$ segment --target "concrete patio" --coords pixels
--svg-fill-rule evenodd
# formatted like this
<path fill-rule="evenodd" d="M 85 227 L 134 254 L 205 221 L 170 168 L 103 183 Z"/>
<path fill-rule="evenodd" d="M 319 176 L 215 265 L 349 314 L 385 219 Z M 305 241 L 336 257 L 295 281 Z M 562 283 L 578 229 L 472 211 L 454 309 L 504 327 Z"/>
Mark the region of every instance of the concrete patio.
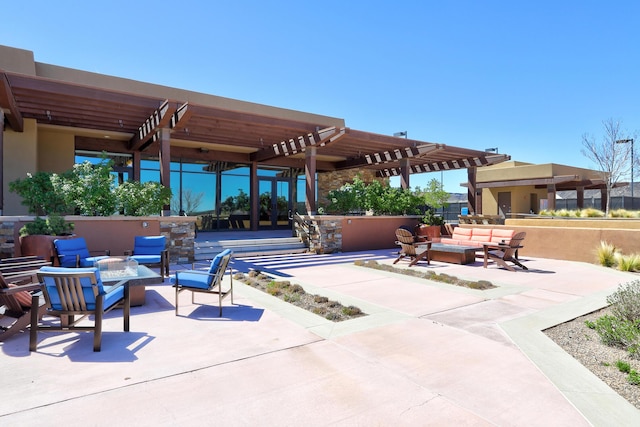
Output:
<path fill-rule="evenodd" d="M 33 425 L 37 423 L 71 426 L 102 425 L 318 425 L 475 425 L 526 426 L 637 425 L 640 413 L 545 336 L 541 330 L 605 306 L 605 298 L 620 284 L 634 279 L 633 275 L 585 263 L 523 257 L 530 271 L 514 273 L 479 263 L 463 266 L 434 262 L 413 267 L 475 280 L 485 279 L 499 286 L 494 290 L 478 291 L 355 266 L 355 259 L 373 259 L 390 264 L 395 257 L 392 250 L 355 253 L 263 257 L 234 261 L 235 269 L 253 267 L 280 274 L 308 291 L 360 307 L 368 316 L 336 324 L 235 281 L 234 306 L 227 299 L 220 319 L 214 296 L 196 295 L 197 302 L 213 305 L 191 304 L 189 295 L 181 294 L 180 316 L 174 316 L 174 292 L 168 282 L 148 287 L 145 306 L 132 308 L 131 333 L 123 333 L 120 312 L 110 313 L 104 325 L 102 352 L 92 353 L 92 334 L 41 334 L 37 353 L 28 353 L 28 333 L 0 343 L 4 397 L 0 402 L 0 425 Z M 190 266 L 172 265 L 172 271 Z"/>

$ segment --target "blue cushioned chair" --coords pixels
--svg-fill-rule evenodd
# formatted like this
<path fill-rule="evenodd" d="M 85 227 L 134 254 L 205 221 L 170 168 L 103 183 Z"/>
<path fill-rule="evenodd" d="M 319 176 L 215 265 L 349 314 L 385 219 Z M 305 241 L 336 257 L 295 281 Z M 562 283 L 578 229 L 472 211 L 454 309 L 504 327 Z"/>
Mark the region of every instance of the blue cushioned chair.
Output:
<path fill-rule="evenodd" d="M 109 251 L 106 251 L 105 256 L 92 256 L 89 251 L 85 240 L 82 236 L 77 238 L 67 239 L 58 239 L 54 240 L 54 245 L 60 266 L 65 267 L 93 267 L 95 262 L 109 257 Z"/>
<path fill-rule="evenodd" d="M 127 255 L 132 259 L 136 260 L 139 264 L 148 265 L 156 265 L 160 266 L 160 273 L 163 278 L 169 276 L 169 262 L 168 251 L 166 248 L 166 240 L 165 236 L 135 236 L 134 241 L 134 247 L 133 251 L 125 253 Z"/>
<path fill-rule="evenodd" d="M 219 253 L 212 261 L 208 271 L 190 270 L 176 271 L 175 276 L 171 277 L 171 282 L 176 289 L 176 317 L 178 313 L 179 292 L 187 290 L 192 292 L 192 304 L 195 304 L 194 296 L 196 292 L 213 294 L 218 295 L 219 307 L 219 316 L 222 316 L 222 301 L 225 297 L 230 296 L 233 305 L 233 279 L 230 273 L 231 280 L 230 287 L 226 291 L 222 289 L 222 280 L 229 263 L 232 254 L 231 250 L 227 249 Z"/>
<path fill-rule="evenodd" d="M 36 351 L 38 330 L 69 331 L 94 331 L 94 338 L 93 351 L 100 351 L 101 347 L 102 323 L 103 315 L 123 302 L 124 331 L 129 332 L 130 304 L 129 284 L 126 280 L 111 286 L 104 286 L 100 278 L 100 271 L 95 267 L 88 268 L 42 267 L 37 273 L 45 299 L 47 308 L 46 314 L 60 317 L 60 321 L 49 325 L 39 325 L 37 310 L 31 309 L 30 351 Z M 93 325 L 83 326 L 77 324 L 90 315 L 94 316 Z M 81 316 L 76 321 L 75 316 Z"/>

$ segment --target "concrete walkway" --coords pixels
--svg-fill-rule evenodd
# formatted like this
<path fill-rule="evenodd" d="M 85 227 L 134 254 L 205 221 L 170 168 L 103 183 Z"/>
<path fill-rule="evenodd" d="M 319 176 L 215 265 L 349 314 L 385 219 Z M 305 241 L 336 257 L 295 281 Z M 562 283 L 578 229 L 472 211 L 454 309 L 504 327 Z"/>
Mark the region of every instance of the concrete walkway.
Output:
<path fill-rule="evenodd" d="M 264 257 L 234 262 L 239 270 L 251 266 L 279 274 L 311 291 L 362 308 L 369 316 L 335 324 L 235 281 L 234 306 L 227 301 L 220 319 L 213 296 L 197 295 L 197 302 L 211 305 L 191 304 L 190 295 L 181 294 L 180 316 L 175 317 L 173 288 L 167 283 L 147 287 L 147 304 L 132 309 L 131 333 L 123 333 L 120 312 L 111 313 L 105 323 L 101 353 L 92 353 L 92 334 L 41 334 L 37 353 L 28 353 L 28 333 L 0 344 L 1 383 L 4 393 L 0 405 L 0 425 L 32 425 L 36 423 L 71 426 L 102 425 L 258 425 L 299 426 L 344 425 L 353 426 L 452 425 L 525 426 L 638 425 L 639 412 L 547 338 L 540 330 L 605 306 L 605 299 L 618 285 L 634 279 L 633 275 L 584 263 L 525 258 L 529 271 L 514 273 L 479 263 L 463 266 L 434 262 L 413 267 L 475 280 L 488 280 L 500 287 L 485 292 L 354 266 L 354 259 L 373 259 L 390 264 L 395 256 L 391 250 L 358 253 Z"/>

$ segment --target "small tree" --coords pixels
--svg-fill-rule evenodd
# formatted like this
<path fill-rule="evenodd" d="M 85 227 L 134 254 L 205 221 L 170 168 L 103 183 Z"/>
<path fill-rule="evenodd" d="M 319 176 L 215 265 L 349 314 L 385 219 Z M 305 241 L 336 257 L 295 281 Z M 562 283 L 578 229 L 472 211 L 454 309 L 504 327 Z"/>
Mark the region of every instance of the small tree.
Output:
<path fill-rule="evenodd" d="M 605 133 L 600 142 L 597 142 L 595 138 L 587 134 L 583 134 L 582 141 L 583 145 L 582 154 L 589 159 L 594 162 L 602 173 L 602 177 L 606 185 L 607 195 L 605 212 L 608 216 L 610 208 L 610 196 L 612 188 L 619 182 L 620 178 L 628 173 L 631 166 L 630 162 L 631 150 L 630 144 L 620 144 L 615 142 L 626 138 L 620 129 L 621 122 L 609 119 L 603 122 Z"/>

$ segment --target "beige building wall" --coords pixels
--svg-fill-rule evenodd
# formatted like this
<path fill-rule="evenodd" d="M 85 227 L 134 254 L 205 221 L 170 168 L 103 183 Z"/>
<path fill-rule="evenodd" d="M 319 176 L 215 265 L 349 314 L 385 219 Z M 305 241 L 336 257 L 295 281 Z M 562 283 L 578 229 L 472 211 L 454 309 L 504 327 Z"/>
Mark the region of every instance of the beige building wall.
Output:
<path fill-rule="evenodd" d="M 73 134 L 58 132 L 47 130 L 41 130 L 38 134 L 38 170 L 48 172 L 61 173 L 70 170 L 73 166 L 75 162 L 75 138 Z"/>
<path fill-rule="evenodd" d="M 23 215 L 28 214 L 27 208 L 21 204 L 21 197 L 14 193 L 9 191 L 9 183 L 20 178 L 25 178 L 28 172 L 34 173 L 38 171 L 38 151 L 37 146 L 38 132 L 36 121 L 32 119 L 24 119 L 24 132 L 18 133 L 10 129 L 5 130 L 4 135 L 4 153 L 2 171 L 4 178 L 3 184 L 4 200 L 3 215 Z"/>

